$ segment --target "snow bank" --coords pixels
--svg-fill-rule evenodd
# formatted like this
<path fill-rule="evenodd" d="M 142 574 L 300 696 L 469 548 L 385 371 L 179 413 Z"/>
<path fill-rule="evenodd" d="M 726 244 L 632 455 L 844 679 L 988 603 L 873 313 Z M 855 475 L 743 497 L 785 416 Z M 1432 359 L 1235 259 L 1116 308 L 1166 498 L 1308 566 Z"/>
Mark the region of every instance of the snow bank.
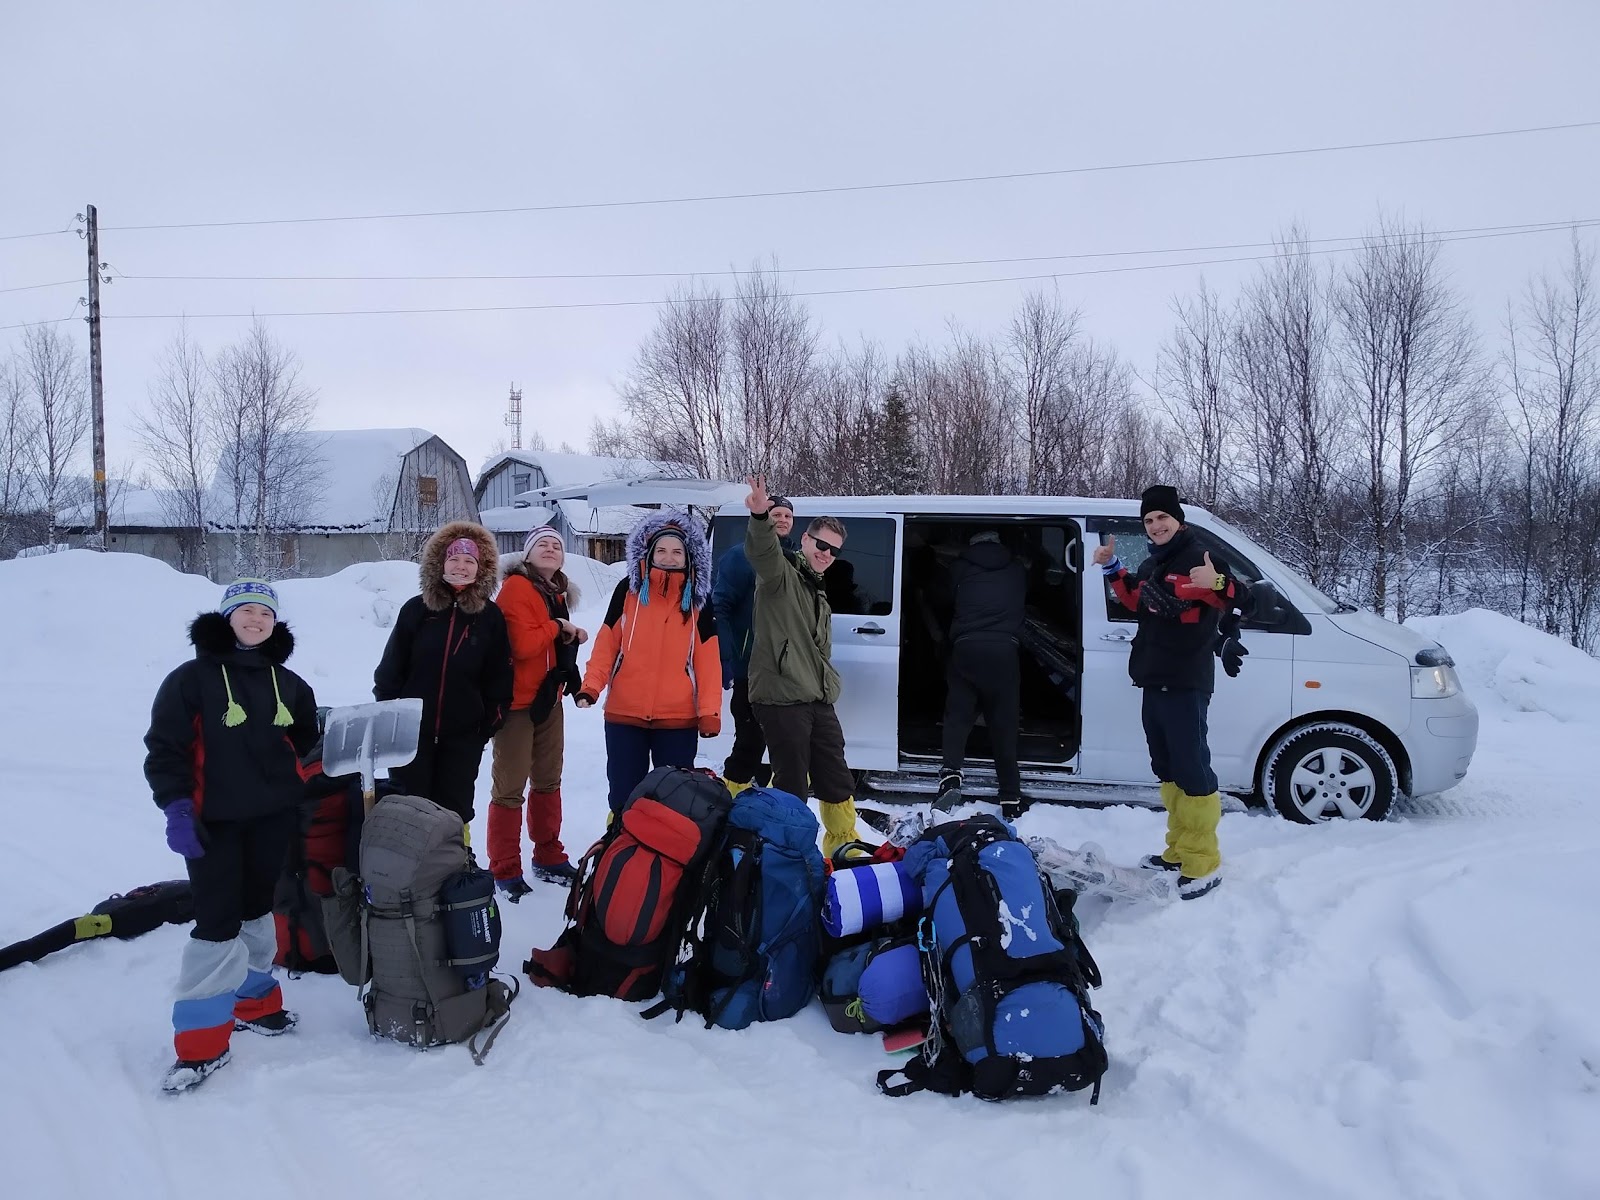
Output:
<path fill-rule="evenodd" d="M 155 1092 L 171 1051 L 165 1018 L 184 931 L 168 928 L 131 943 L 90 944 L 0 976 L 0 1151 L 9 1196 L 288 1196 L 323 1194 L 441 1197 L 520 1168 L 528 1191 L 723 1197 L 1097 1195 L 1111 1197 L 1595 1197 L 1600 1191 L 1594 1132 L 1600 1125 L 1600 943 L 1592 897 L 1600 824 L 1583 730 L 1600 729 L 1596 663 L 1500 617 L 1474 613 L 1419 624 L 1450 647 L 1485 715 L 1483 743 L 1469 779 L 1434 806 L 1385 823 L 1299 827 L 1255 811 L 1223 816 L 1226 885 L 1202 902 L 1155 908 L 1084 901 L 1080 915 L 1107 982 L 1098 994 L 1113 1063 L 1098 1110 L 1081 1095 L 1017 1104 L 877 1096 L 872 1076 L 888 1063 L 876 1039 L 833 1034 L 819 1010 L 739 1033 L 638 1018 L 636 1006 L 525 989 L 484 1069 L 455 1048 L 422 1054 L 369 1040 L 353 991 L 333 978 L 284 981 L 302 1028 L 288 1039 L 238 1038 L 234 1063 L 196 1094 L 172 1100 Z M 113 890 L 179 874 L 139 771 L 150 698 L 162 674 L 187 654 L 183 627 L 220 589 L 147 558 L 77 552 L 0 564 L 0 627 L 5 628 L 3 721 L 0 943 L 80 912 Z M 300 640 L 294 661 L 327 703 L 363 698 L 396 608 L 416 589 L 415 567 L 387 562 L 283 585 L 284 613 Z M 1092 838 L 1123 862 L 1160 845 L 1161 815 L 1144 809 L 1040 807 L 1022 825 L 1070 846 Z M 579 851 L 604 823 L 604 752 L 600 716 L 568 709 L 566 796 L 568 847 Z M 543 884 L 525 903 L 504 909 L 506 968 L 557 934 L 562 894 Z M 593 629 L 618 569 L 570 562 L 587 594 L 578 619 Z M 421 1113 L 430 1136 L 398 1137 Z"/>

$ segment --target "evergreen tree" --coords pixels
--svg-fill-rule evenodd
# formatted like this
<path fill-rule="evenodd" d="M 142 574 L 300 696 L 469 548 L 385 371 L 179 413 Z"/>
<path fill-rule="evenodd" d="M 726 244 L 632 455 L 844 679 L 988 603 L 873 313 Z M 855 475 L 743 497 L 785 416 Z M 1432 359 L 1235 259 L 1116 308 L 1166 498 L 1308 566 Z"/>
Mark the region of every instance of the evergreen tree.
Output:
<path fill-rule="evenodd" d="M 910 495 L 920 493 L 925 486 L 926 472 L 917 447 L 911 407 L 899 390 L 895 388 L 889 391 L 876 422 L 875 452 L 882 466 L 878 489 L 879 494 Z"/>

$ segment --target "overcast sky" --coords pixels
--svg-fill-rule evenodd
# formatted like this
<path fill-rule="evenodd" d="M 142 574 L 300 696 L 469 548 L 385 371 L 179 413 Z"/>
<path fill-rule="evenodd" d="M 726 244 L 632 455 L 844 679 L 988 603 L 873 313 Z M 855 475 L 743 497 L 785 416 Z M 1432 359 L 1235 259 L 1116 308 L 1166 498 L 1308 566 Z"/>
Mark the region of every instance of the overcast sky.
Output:
<path fill-rule="evenodd" d="M 1600 120 L 1600 6 L 1589 0 L 1361 0 L 1317 6 L 1262 0 L 994 3 L 470 3 L 11 3 L 0 7 L 0 236 L 63 228 L 91 201 L 104 227 L 526 206 L 893 182 L 1388 140 Z M 775 256 L 787 268 L 984 259 L 1261 242 L 1295 219 L 1322 238 L 1360 234 L 1382 208 L 1445 229 L 1600 217 L 1600 127 L 1567 132 L 1298 157 L 816 196 L 503 215 L 102 233 L 102 258 L 121 275 L 537 274 L 713 271 Z M 615 411 L 615 387 L 656 315 L 643 306 L 442 315 L 282 317 L 268 321 L 321 394 L 320 427 L 422 425 L 447 438 L 475 467 L 501 438 L 508 385 L 523 387 L 529 430 L 582 447 L 593 414 Z M 127 413 L 143 403 L 154 360 L 178 323 L 129 316 L 190 312 L 192 336 L 209 349 L 233 340 L 249 322 L 200 314 L 659 300 L 671 280 L 391 282 L 158 282 L 125 278 L 104 289 L 105 388 L 112 468 L 128 463 Z M 939 339 L 947 319 L 998 331 L 1031 282 L 817 297 L 807 302 L 829 339 L 868 336 L 893 352 L 913 338 Z M 1146 373 L 1170 323 L 1169 300 L 1201 274 L 1194 268 L 1061 278 L 1060 293 Z M 1531 272 L 1560 265 L 1565 233 L 1463 242 L 1445 251 L 1459 283 L 1488 327 Z M 1044 273 L 1150 260 L 1113 260 L 793 275 L 796 291 Z M 0 242 L 0 290 L 82 277 L 84 245 L 73 235 Z M 0 292 L 0 324 L 65 316 L 83 288 Z M 1255 267 L 1217 265 L 1204 274 L 1226 294 Z"/>

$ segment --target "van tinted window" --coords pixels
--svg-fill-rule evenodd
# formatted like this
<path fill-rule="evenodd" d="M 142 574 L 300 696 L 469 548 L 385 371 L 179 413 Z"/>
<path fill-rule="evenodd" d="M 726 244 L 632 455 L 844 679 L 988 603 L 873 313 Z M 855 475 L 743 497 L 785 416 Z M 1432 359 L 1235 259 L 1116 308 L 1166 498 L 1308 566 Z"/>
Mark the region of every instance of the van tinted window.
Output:
<path fill-rule="evenodd" d="M 825 575 L 826 589 L 830 605 L 836 614 L 857 615 L 889 615 L 895 609 L 895 586 L 896 526 L 892 519 L 877 517 L 841 517 L 847 531 L 843 552 Z M 713 550 L 718 562 L 731 547 L 742 545 L 747 518 L 736 516 L 718 516 L 713 523 Z M 794 539 L 797 546 L 799 537 L 816 513 L 801 512 L 796 515 Z"/>

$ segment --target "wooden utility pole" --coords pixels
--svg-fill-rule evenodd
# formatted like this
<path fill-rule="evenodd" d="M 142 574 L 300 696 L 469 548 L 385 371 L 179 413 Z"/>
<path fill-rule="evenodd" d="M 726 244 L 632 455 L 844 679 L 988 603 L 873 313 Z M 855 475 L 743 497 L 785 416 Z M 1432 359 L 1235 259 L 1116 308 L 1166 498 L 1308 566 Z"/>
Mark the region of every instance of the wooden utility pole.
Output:
<path fill-rule="evenodd" d="M 93 490 L 97 549 L 104 551 L 108 546 L 108 513 L 102 370 L 100 297 L 101 267 L 99 259 L 97 214 L 95 206 L 89 205 L 86 209 L 88 260 L 89 353 L 92 414 Z"/>

